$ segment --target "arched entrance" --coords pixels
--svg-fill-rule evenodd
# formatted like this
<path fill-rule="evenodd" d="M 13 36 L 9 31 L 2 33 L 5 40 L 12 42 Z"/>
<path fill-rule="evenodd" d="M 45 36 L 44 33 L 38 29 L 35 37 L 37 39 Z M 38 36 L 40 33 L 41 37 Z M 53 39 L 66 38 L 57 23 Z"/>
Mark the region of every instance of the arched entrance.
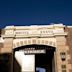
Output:
<path fill-rule="evenodd" d="M 16 48 L 13 50 L 14 59 L 13 60 L 13 72 L 27 72 L 25 71 L 30 72 L 55 72 L 55 69 L 54 71 L 55 67 L 55 65 L 54 61 L 55 63 L 54 59 L 54 55 L 55 47 L 48 46 L 46 45 L 41 45 L 33 44 L 31 45 L 27 45 Z"/>

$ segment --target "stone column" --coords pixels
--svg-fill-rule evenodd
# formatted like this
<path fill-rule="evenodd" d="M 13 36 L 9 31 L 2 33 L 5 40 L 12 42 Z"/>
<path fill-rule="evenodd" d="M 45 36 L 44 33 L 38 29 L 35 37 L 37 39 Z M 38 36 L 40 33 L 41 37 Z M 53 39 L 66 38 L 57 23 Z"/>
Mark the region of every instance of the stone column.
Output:
<path fill-rule="evenodd" d="M 9 64 L 10 70 L 9 72 L 13 72 L 13 55 L 12 51 L 13 53 L 12 47 L 13 49 L 13 38 L 4 38 L 4 41 L 3 48 L 1 48 L 1 54 L 8 54 L 9 56 L 10 66 Z"/>
<path fill-rule="evenodd" d="M 4 46 L 1 50 L 1 53 L 12 53 L 13 43 L 13 38 L 5 38 L 4 41 Z"/>
<path fill-rule="evenodd" d="M 66 44 L 66 41 L 65 36 L 56 36 L 56 41 L 57 45 L 56 52 L 57 61 L 56 59 L 57 63 L 57 72 L 62 72 L 62 70 L 63 70 L 61 66 L 64 65 L 66 65 L 66 72 L 69 72 L 70 65 L 68 63 L 68 57 L 67 52 L 69 48 L 68 47 Z M 61 55 L 60 54 L 61 52 L 65 52 L 66 54 L 66 60 L 64 61 L 61 60 Z"/>

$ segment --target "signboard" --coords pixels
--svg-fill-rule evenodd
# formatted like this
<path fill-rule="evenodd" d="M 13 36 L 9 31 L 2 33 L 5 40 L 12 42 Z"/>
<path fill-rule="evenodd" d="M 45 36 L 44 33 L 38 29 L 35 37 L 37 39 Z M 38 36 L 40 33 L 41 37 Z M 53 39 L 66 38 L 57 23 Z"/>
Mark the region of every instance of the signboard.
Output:
<path fill-rule="evenodd" d="M 39 54 L 43 53 L 43 54 L 47 52 L 43 49 L 39 50 L 24 50 L 24 53 L 27 54 Z"/>

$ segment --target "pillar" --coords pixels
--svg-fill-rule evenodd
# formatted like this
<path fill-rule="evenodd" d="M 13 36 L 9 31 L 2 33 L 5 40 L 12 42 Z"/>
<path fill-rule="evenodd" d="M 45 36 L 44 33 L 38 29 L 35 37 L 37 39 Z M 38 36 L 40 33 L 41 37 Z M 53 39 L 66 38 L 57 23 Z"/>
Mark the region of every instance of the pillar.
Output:
<path fill-rule="evenodd" d="M 65 36 L 56 36 L 56 46 L 57 44 L 56 51 L 56 55 L 57 67 L 56 65 L 57 69 L 57 72 L 63 72 L 61 71 L 66 70 L 66 72 L 69 72 L 70 65 L 68 63 L 68 56 L 67 52 L 69 48 L 68 47 L 66 44 L 66 41 Z M 66 58 L 65 61 L 62 61 L 60 53 L 63 52 L 66 54 Z M 66 65 L 66 68 L 65 69 L 61 67 L 63 66 L 61 65 Z"/>
<path fill-rule="evenodd" d="M 12 47 L 13 49 L 13 38 L 4 38 L 4 41 L 3 48 L 1 48 L 1 54 L 8 54 L 9 56 L 9 63 L 10 61 L 9 66 L 9 72 L 13 72 L 13 55 L 12 51 L 13 53 Z"/>

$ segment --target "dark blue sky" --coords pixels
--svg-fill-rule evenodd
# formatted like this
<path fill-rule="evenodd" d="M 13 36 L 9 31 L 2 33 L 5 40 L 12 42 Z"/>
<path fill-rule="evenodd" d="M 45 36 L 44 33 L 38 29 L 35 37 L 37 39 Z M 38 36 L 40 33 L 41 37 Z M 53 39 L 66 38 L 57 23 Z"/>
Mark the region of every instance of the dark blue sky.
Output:
<path fill-rule="evenodd" d="M 72 0 L 0 0 L 0 28 L 2 28 L 6 26 L 7 25 L 24 25 L 39 24 L 43 24 L 58 23 L 62 23 L 66 25 L 72 25 Z"/>

